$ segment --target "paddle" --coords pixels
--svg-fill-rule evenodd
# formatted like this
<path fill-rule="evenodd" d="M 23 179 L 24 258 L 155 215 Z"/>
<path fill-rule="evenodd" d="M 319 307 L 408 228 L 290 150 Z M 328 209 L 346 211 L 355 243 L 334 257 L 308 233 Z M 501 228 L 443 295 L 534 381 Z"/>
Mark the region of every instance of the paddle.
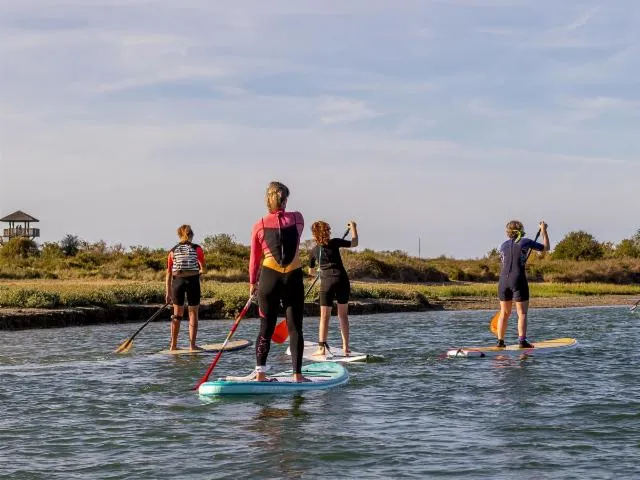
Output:
<path fill-rule="evenodd" d="M 285 342 L 288 336 L 288 329 L 286 319 L 283 319 L 275 328 L 272 337 L 273 341 L 280 344 Z M 304 298 L 306 298 L 318 280 L 320 276 L 320 265 L 318 265 L 318 272 L 316 276 L 311 284 L 305 293 Z M 350 228 L 348 228 L 343 235 L 342 239 L 346 238 L 350 231 Z"/>
<path fill-rule="evenodd" d="M 119 346 L 113 353 L 125 353 L 129 351 L 132 347 L 134 338 L 140 333 L 144 327 L 152 321 L 159 315 L 160 315 L 165 308 L 170 304 L 166 303 L 145 322 L 135 333 L 121 344 Z"/>
<path fill-rule="evenodd" d="M 501 311 L 498 311 L 492 318 L 489 324 L 489 330 L 497 337 L 499 332 L 498 331 L 498 321 Z M 541 234 L 541 230 L 539 228 L 533 242 L 536 242 Z M 533 249 L 529 249 L 529 250 L 525 259 L 525 264 L 528 259 Z"/>
<path fill-rule="evenodd" d="M 204 375 L 192 389 L 197 391 L 201 384 L 205 383 L 209 377 L 216 365 L 227 345 L 230 339 L 233 335 L 239 324 L 241 320 L 246 314 L 254 300 L 254 296 L 251 296 L 248 300 L 243 308 L 237 316 L 236 315 L 235 321 L 230 330 L 221 348 L 218 352 L 208 369 Z"/>
<path fill-rule="evenodd" d="M 637 309 L 640 304 L 640 300 L 638 300 L 630 309 L 631 312 L 635 311 Z"/>

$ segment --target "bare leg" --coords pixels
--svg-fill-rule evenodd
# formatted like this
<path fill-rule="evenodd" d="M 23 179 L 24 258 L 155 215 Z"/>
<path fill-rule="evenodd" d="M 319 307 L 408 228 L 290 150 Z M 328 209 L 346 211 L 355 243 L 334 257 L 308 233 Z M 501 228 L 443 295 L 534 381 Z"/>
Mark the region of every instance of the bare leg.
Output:
<path fill-rule="evenodd" d="M 524 301 L 522 302 L 516 302 L 516 308 L 518 316 L 518 333 L 519 337 L 526 337 L 527 331 L 527 319 L 528 307 L 529 301 Z"/>
<path fill-rule="evenodd" d="M 182 318 L 184 311 L 184 307 L 179 305 L 174 304 L 173 307 L 174 312 L 171 321 L 171 334 L 169 350 L 177 350 L 177 343 L 180 327 L 180 322 Z"/>
<path fill-rule="evenodd" d="M 320 318 L 319 325 L 319 332 L 318 339 L 319 343 L 326 342 L 328 334 L 328 330 L 331 313 L 331 306 L 321 306 Z M 326 353 L 324 345 L 318 347 L 318 350 L 312 355 L 325 355 Z"/>
<path fill-rule="evenodd" d="M 500 301 L 500 307 L 501 309 L 497 324 L 498 336 L 498 340 L 504 340 L 505 335 L 507 326 L 507 321 L 511 313 L 512 307 L 512 301 Z"/>
<path fill-rule="evenodd" d="M 350 353 L 349 342 L 349 331 L 348 308 L 348 303 L 343 304 L 338 304 L 337 308 L 340 325 L 342 340 L 343 350 L 346 357 Z"/>
<path fill-rule="evenodd" d="M 190 350 L 196 350 L 197 348 L 196 343 L 198 327 L 198 322 L 199 306 L 188 306 L 189 326 L 189 332 Z"/>

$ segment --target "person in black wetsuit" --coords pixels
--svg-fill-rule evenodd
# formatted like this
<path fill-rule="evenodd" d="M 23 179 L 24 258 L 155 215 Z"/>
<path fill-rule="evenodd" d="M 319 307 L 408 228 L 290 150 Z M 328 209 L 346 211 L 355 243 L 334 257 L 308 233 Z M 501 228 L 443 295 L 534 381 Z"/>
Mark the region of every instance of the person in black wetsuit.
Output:
<path fill-rule="evenodd" d="M 317 221 L 311 226 L 312 234 L 316 245 L 310 252 L 310 275 L 316 275 L 316 265 L 318 266 L 320 279 L 320 304 L 321 310 L 319 328 L 319 348 L 313 355 L 326 355 L 328 329 L 334 298 L 337 302 L 337 311 L 340 324 L 343 350 L 346 356 L 350 353 L 349 342 L 348 302 L 350 294 L 350 282 L 346 271 L 343 265 L 339 249 L 356 247 L 358 243 L 357 226 L 355 220 L 348 223 L 351 235 L 351 241 L 340 238 L 331 238 L 331 228 L 325 221 Z"/>
<path fill-rule="evenodd" d="M 260 330 L 256 340 L 256 381 L 266 381 L 266 362 L 270 350 L 271 340 L 276 324 L 278 313 L 281 303 L 285 311 L 290 343 L 294 381 L 309 381 L 302 376 L 301 370 L 304 341 L 302 332 L 304 299 L 303 273 L 299 257 L 299 245 L 304 226 L 302 213 L 285 211 L 290 190 L 280 182 L 271 182 L 267 188 L 265 201 L 269 212 L 255 223 L 252 230 L 249 269 L 250 295 L 257 295 L 258 299 L 260 320 Z"/>
<path fill-rule="evenodd" d="M 529 300 L 529 288 L 525 270 L 525 265 L 530 250 L 547 251 L 551 248 L 547 232 L 547 224 L 541 221 L 539 225 L 541 235 L 543 240 L 542 244 L 525 237 L 523 224 L 515 219 L 506 224 L 506 234 L 509 239 L 502 243 L 499 250 L 502 263 L 498 290 L 501 308 L 497 326 L 498 334 L 498 347 L 505 347 L 504 338 L 508 319 L 511 313 L 513 300 L 515 301 L 518 318 L 519 347 L 524 348 L 533 348 L 526 338 L 527 330 L 527 316 Z"/>

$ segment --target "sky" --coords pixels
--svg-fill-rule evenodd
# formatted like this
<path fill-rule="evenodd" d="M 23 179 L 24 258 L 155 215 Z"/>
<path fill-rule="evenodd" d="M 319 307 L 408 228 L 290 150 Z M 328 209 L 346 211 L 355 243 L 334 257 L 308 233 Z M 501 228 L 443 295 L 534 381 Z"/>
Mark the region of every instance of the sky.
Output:
<path fill-rule="evenodd" d="M 308 226 L 318 218 L 330 222 L 337 237 L 351 218 L 359 224 L 360 249 L 397 250 L 424 257 L 480 258 L 503 241 L 506 221 L 519 218 L 533 237 L 540 219 L 548 223 L 552 246 L 570 232 L 583 229 L 601 241 L 620 242 L 640 229 L 640 135 L 637 128 L 640 117 L 640 3 L 636 0 L 581 1 L 519 0 L 247 0 L 235 2 L 204 0 L 0 0 L 0 217 L 20 209 L 40 219 L 41 241 L 58 241 L 70 233 L 88 241 L 170 248 L 176 241 L 175 229 L 184 222 L 193 225 L 195 241 L 224 232 L 249 245 L 252 224 L 265 213 L 264 194 L 269 180 L 280 180 L 292 190 L 287 209 L 302 211 Z"/>

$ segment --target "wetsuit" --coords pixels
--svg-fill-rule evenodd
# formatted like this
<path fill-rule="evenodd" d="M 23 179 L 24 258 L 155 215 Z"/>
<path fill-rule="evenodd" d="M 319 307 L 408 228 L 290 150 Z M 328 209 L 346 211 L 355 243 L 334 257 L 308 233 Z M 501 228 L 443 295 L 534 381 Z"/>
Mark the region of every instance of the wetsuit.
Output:
<path fill-rule="evenodd" d="M 350 282 L 346 271 L 343 265 L 340 253 L 339 248 L 344 247 L 351 247 L 351 241 L 338 238 L 331 238 L 326 246 L 315 245 L 310 254 L 310 267 L 315 268 L 317 262 L 320 272 L 320 277 L 321 281 L 320 290 L 320 305 L 332 307 L 334 298 L 339 305 L 348 303 L 350 292 Z"/>
<path fill-rule="evenodd" d="M 294 373 L 301 373 L 302 356 L 304 343 L 302 329 L 304 298 L 303 275 L 299 258 L 299 245 L 304 226 L 302 213 L 281 210 L 266 215 L 256 222 L 252 230 L 249 269 L 250 284 L 255 284 L 259 277 L 258 295 L 259 313 L 261 321 L 260 329 L 256 342 L 256 366 L 265 366 L 270 348 L 271 338 L 273 334 L 281 304 L 285 311 L 290 340 L 292 363 Z"/>
<path fill-rule="evenodd" d="M 172 248 L 169 253 L 167 261 L 167 268 L 172 273 L 171 292 L 171 297 L 174 305 L 183 306 L 185 295 L 189 306 L 199 306 L 201 295 L 200 277 L 199 273 L 201 264 L 205 262 L 203 249 L 198 245 L 188 242 L 181 242 Z"/>
<path fill-rule="evenodd" d="M 499 280 L 499 299 L 502 301 L 512 301 L 521 302 L 529 300 L 529 289 L 525 269 L 526 260 L 530 249 L 540 251 L 544 251 L 544 245 L 527 238 L 522 238 L 517 242 L 512 239 L 507 240 L 501 245 L 499 250 L 502 263 L 502 267 Z"/>

